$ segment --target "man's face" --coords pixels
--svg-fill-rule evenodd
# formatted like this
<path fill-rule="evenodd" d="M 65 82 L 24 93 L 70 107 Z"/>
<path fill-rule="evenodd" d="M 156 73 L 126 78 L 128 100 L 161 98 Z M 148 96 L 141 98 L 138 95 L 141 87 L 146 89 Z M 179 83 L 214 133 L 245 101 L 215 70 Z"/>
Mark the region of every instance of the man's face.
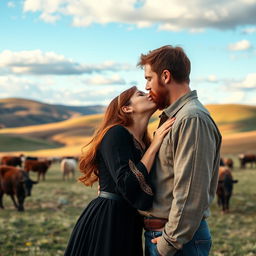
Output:
<path fill-rule="evenodd" d="M 166 108 L 168 105 L 168 98 L 169 94 L 168 91 L 164 85 L 159 81 L 158 76 L 156 72 L 152 71 L 151 66 L 148 64 L 146 64 L 144 68 L 145 76 L 146 81 L 147 79 L 146 86 L 146 90 L 150 91 L 149 92 L 149 97 L 151 97 L 153 101 L 157 104 L 158 109 L 161 109 L 159 110 Z"/>

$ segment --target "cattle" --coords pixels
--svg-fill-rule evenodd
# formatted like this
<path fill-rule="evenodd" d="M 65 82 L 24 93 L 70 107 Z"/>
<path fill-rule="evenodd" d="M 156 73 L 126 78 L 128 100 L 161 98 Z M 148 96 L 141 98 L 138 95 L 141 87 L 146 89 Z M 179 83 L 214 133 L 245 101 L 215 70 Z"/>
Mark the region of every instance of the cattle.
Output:
<path fill-rule="evenodd" d="M 32 156 L 31 156 L 27 156 L 26 155 L 25 160 L 38 160 L 40 158 Z"/>
<path fill-rule="evenodd" d="M 234 168 L 234 163 L 232 159 L 230 158 L 226 158 L 228 159 L 224 159 L 224 162 L 225 166 L 229 167 L 231 170 Z"/>
<path fill-rule="evenodd" d="M 17 166 L 21 167 L 22 165 L 22 160 L 21 156 L 17 157 L 18 156 L 3 156 L 1 160 L 1 164 L 4 165 L 12 166 L 16 167 Z"/>
<path fill-rule="evenodd" d="M 0 208 L 4 209 L 3 202 L 3 195 L 6 194 L 10 196 L 14 204 L 15 208 L 19 211 L 24 211 L 24 205 L 23 205 L 26 197 L 31 195 L 32 186 L 38 182 L 33 181 L 29 178 L 28 173 L 23 170 L 16 167 L 15 167 L 4 165 L 0 166 Z"/>
<path fill-rule="evenodd" d="M 222 157 L 220 159 L 220 166 L 224 166 L 224 164 L 225 166 L 224 161 Z"/>
<path fill-rule="evenodd" d="M 231 175 L 231 171 L 228 167 L 224 166 L 220 166 L 219 169 L 219 177 L 217 189 L 216 193 L 217 195 L 218 205 L 222 207 L 222 212 L 225 213 L 229 212 L 229 202 L 232 194 L 233 188 L 233 184 L 238 182 L 237 180 L 233 180 L 232 173 Z"/>
<path fill-rule="evenodd" d="M 256 155 L 254 154 L 240 154 L 239 156 L 240 164 L 240 168 L 246 168 L 247 163 L 251 163 L 251 168 L 253 168 L 253 164 L 255 164 L 256 167 Z"/>
<path fill-rule="evenodd" d="M 51 161 L 49 160 L 44 159 L 38 160 L 27 160 L 26 158 L 24 165 L 24 170 L 28 172 L 30 171 L 37 172 L 37 179 L 38 183 L 40 180 L 41 175 L 42 177 L 42 179 L 45 180 L 45 175 L 48 169 L 51 165 Z"/>
<path fill-rule="evenodd" d="M 62 177 L 64 181 L 67 176 L 67 179 L 69 179 L 69 175 L 72 174 L 72 177 L 74 180 L 75 176 L 76 164 L 76 160 L 74 159 L 68 158 L 70 159 L 63 159 L 61 162 L 61 167 Z"/>

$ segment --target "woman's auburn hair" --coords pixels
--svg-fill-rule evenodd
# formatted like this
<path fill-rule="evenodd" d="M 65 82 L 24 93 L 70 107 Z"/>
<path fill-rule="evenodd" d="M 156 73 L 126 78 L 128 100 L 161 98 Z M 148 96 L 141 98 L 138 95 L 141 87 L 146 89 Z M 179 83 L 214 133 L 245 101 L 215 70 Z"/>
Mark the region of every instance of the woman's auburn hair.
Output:
<path fill-rule="evenodd" d="M 79 168 L 82 175 L 78 180 L 83 183 L 87 186 L 92 186 L 98 179 L 99 169 L 98 171 L 97 155 L 97 151 L 101 143 L 104 136 L 110 128 L 116 125 L 128 126 L 132 124 L 133 122 L 132 118 L 131 118 L 130 114 L 123 112 L 122 107 L 130 104 L 130 100 L 131 98 L 137 90 L 137 86 L 133 86 L 120 94 L 120 95 L 114 98 L 106 109 L 103 120 L 98 129 L 94 134 L 92 140 L 88 144 L 83 147 L 83 152 L 81 158 L 80 156 Z M 150 138 L 146 129 L 143 141 L 148 148 L 150 142 Z"/>

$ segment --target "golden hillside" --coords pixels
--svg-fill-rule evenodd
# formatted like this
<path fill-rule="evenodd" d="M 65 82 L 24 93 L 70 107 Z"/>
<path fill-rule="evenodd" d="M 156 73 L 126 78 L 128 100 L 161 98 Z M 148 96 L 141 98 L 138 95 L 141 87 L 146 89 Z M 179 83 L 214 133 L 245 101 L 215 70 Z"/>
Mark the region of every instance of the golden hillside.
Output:
<path fill-rule="evenodd" d="M 102 119 L 103 114 L 97 114 L 73 118 L 65 121 L 48 124 L 4 129 L 0 130 L 0 135 L 16 136 L 20 136 L 24 138 L 34 138 L 53 142 L 64 145 L 58 148 L 48 149 L 42 149 L 28 152 L 31 156 L 32 154 L 49 155 L 59 155 L 75 153 L 73 154 L 80 154 L 81 147 L 87 143 Z M 256 146 L 256 107 L 254 106 L 226 104 L 224 105 L 210 105 L 206 106 L 220 129 L 223 136 L 223 145 L 222 150 L 224 154 L 235 153 L 239 153 L 247 151 L 256 151 L 255 144 Z M 151 135 L 158 125 L 158 116 L 161 112 L 157 111 L 150 120 L 149 129 Z M 8 146 L 4 149 L 6 150 L 0 149 L 2 151 L 8 151 Z"/>
<path fill-rule="evenodd" d="M 33 100 L 24 99 L 18 98 L 8 98 L 4 99 L 0 99 L 0 127 L 4 128 L 11 127 L 19 127 L 24 126 L 35 125 L 58 122 L 83 115 L 87 115 L 91 114 L 102 113 L 104 107 L 99 105 L 91 106 L 74 106 L 60 105 L 48 104 Z"/>

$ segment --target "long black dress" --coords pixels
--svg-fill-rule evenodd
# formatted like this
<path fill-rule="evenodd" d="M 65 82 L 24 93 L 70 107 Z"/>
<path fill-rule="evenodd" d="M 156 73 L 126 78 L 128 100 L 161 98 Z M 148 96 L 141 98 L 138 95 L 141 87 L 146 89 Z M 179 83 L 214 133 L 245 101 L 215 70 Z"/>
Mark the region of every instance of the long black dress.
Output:
<path fill-rule="evenodd" d="M 79 218 L 73 230 L 68 245 L 66 249 L 65 256 L 139 256 L 143 255 L 142 248 L 142 217 L 138 214 L 137 209 L 144 210 L 149 209 L 152 203 L 153 195 L 149 180 L 148 172 L 143 164 L 140 160 L 143 153 L 133 137 L 125 127 L 118 125 L 111 128 L 105 135 L 99 148 L 97 155 L 98 162 L 100 190 L 116 194 L 122 197 L 122 201 L 99 197 L 90 202 Z"/>

